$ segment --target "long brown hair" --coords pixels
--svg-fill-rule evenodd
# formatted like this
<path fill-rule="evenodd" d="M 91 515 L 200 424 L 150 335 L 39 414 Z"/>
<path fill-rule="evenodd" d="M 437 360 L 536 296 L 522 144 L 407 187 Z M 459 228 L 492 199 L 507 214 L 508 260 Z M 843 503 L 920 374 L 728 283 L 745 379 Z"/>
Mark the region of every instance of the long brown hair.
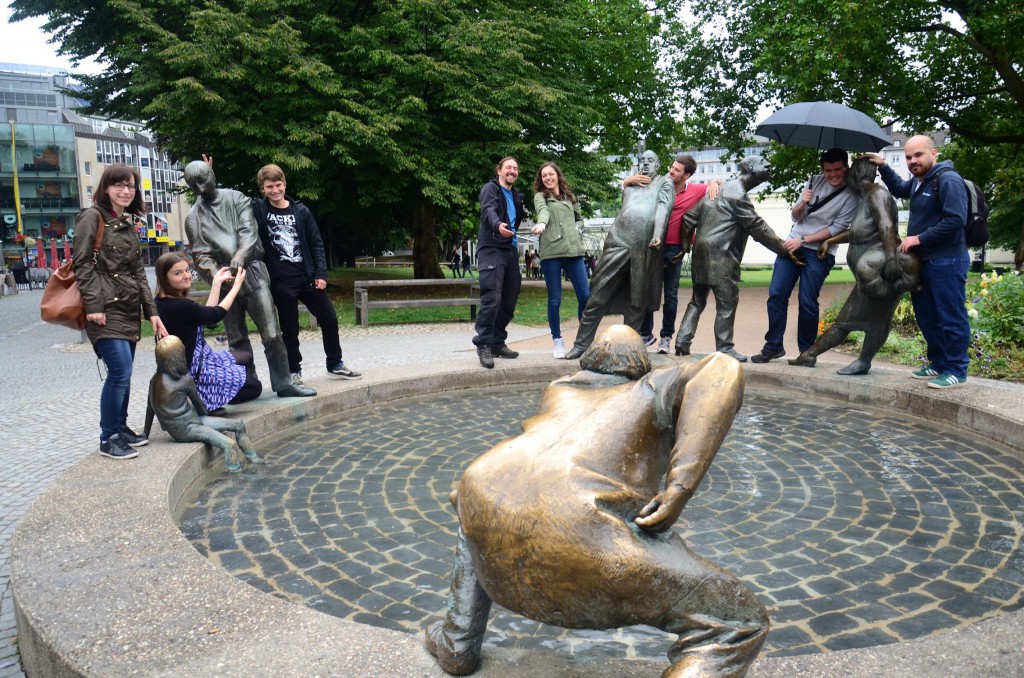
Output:
<path fill-rule="evenodd" d="M 188 293 L 184 290 L 179 291 L 172 288 L 168 279 L 168 275 L 171 268 L 179 262 L 184 262 L 188 263 L 188 258 L 180 252 L 169 252 L 160 256 L 156 261 L 154 266 L 156 281 L 154 293 L 156 297 L 185 297 Z"/>
<path fill-rule="evenodd" d="M 576 200 L 559 166 L 553 162 L 547 162 L 540 167 L 537 172 L 534 183 L 534 189 L 535 193 L 542 193 L 545 198 L 554 198 L 564 199 L 574 204 Z M 541 178 L 541 172 L 547 167 L 552 167 L 556 172 L 558 188 L 560 195 L 556 196 L 549 190 L 545 187 Z"/>
<path fill-rule="evenodd" d="M 108 212 L 114 212 L 107 190 L 115 184 L 121 182 L 127 183 L 133 181 L 136 188 L 132 202 L 125 209 L 126 213 L 142 216 L 147 212 L 142 194 L 143 190 L 141 179 L 138 170 L 124 164 L 113 164 L 106 167 L 101 176 L 99 184 L 93 195 L 93 202 Z"/>

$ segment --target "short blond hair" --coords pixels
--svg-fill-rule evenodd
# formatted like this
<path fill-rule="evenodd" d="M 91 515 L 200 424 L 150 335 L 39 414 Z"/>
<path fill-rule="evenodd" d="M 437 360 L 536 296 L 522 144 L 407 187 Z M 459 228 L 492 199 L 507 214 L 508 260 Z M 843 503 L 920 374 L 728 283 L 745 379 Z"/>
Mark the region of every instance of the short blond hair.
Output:
<path fill-rule="evenodd" d="M 273 181 L 271 182 L 281 181 L 286 183 L 285 174 L 281 168 L 275 164 L 269 164 L 261 167 L 257 174 L 257 180 L 258 186 L 261 190 L 265 181 Z"/>

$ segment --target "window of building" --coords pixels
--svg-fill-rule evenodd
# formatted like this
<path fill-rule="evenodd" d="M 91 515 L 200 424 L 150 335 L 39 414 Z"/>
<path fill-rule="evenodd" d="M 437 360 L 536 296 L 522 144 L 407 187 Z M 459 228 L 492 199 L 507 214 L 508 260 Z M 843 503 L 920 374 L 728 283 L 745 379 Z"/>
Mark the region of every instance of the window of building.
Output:
<path fill-rule="evenodd" d="M 92 163 L 90 161 L 86 161 L 82 164 L 84 165 L 83 170 L 84 175 L 91 176 L 92 167 Z"/>

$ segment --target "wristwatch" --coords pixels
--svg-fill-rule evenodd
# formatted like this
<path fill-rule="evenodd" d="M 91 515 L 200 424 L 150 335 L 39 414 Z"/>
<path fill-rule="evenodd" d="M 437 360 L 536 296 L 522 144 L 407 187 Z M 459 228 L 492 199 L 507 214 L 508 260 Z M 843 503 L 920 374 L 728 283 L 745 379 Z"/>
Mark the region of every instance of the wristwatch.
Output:
<path fill-rule="evenodd" d="M 806 244 L 805 236 L 800 236 L 800 242 L 801 246 L 805 246 Z"/>

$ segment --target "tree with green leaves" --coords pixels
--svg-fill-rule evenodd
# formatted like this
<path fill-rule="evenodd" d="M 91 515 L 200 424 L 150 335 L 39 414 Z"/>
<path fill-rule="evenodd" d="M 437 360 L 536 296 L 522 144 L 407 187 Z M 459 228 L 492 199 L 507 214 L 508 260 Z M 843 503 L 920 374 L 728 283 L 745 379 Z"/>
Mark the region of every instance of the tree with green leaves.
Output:
<path fill-rule="evenodd" d="M 43 16 L 62 52 L 75 60 L 93 56 L 105 67 L 99 75 L 79 77 L 90 112 L 144 121 L 173 156 L 191 160 L 204 151 L 216 156 L 218 176 L 227 184 L 254 193 L 256 168 L 271 161 L 284 167 L 294 194 L 313 203 L 330 249 L 350 260 L 361 252 L 383 249 L 399 232 L 413 235 L 416 277 L 440 277 L 439 236 L 476 217 L 476 195 L 501 156 L 516 155 L 524 172 L 519 186 L 533 181 L 532 170 L 546 160 L 558 161 L 578 193 L 593 201 L 609 197 L 614 168 L 606 157 L 628 151 L 642 137 L 653 147 L 672 134 L 670 87 L 658 63 L 665 27 L 682 0 L 567 0 L 556 6 L 529 0 L 337 0 L 323 3 L 306 0 L 144 0 L 89 2 L 82 0 L 13 0 L 13 20 Z"/>
<path fill-rule="evenodd" d="M 891 121 L 914 133 L 946 128 L 954 134 L 955 144 L 949 151 L 961 172 L 987 188 L 992 200 L 992 244 L 1018 248 L 1018 267 L 1024 257 L 1024 223 L 1020 190 L 1024 174 L 1024 7 L 1018 0 L 881 0 L 872 3 L 861 0 L 728 0 L 718 3 L 695 3 L 671 38 L 682 110 L 687 116 L 687 129 L 699 143 L 726 143 L 737 152 L 753 128 L 758 111 L 800 101 L 826 100 L 844 103 L 882 121 Z M 794 185 L 813 164 L 814 151 L 779 147 L 773 158 L 775 185 Z"/>

